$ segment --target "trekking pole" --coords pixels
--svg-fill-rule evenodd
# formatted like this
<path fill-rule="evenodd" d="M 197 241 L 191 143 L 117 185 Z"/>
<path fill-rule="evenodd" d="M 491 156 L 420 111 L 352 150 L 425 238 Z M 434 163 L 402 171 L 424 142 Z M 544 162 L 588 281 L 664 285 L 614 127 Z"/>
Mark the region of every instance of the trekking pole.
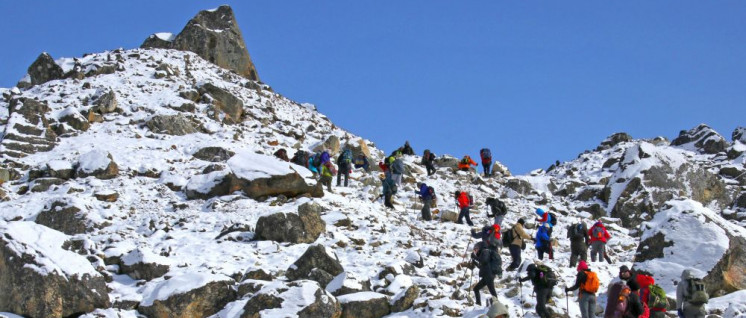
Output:
<path fill-rule="evenodd" d="M 467 255 L 468 255 L 470 244 L 473 238 L 470 234 L 470 238 L 467 244 L 467 248 L 463 257 L 462 260 L 461 264 L 463 264 Z"/>
<path fill-rule="evenodd" d="M 566 302 L 566 310 L 568 317 L 570 316 L 569 309 L 569 297 L 567 289 L 567 284 L 565 283 Z"/>
<path fill-rule="evenodd" d="M 517 278 L 519 287 L 520 295 L 520 303 L 521 313 L 521 317 L 525 317 L 525 314 L 523 306 L 523 299 L 522 288 L 522 284 L 520 280 L 520 273 Z"/>

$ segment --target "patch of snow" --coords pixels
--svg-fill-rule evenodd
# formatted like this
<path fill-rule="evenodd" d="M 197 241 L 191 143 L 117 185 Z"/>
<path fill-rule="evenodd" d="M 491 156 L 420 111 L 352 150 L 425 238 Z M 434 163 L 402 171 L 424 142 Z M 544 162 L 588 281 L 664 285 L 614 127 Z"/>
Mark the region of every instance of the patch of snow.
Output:
<path fill-rule="evenodd" d="M 165 300 L 174 295 L 183 294 L 206 285 L 212 282 L 221 281 L 232 281 L 232 279 L 224 275 L 220 275 L 196 272 L 187 272 L 174 276 L 167 280 L 162 281 L 154 285 L 147 285 L 142 292 L 144 296 L 140 306 L 151 306 L 157 300 Z"/>
<path fill-rule="evenodd" d="M 161 264 L 168 265 L 173 264 L 171 260 L 167 258 L 154 253 L 151 251 L 144 249 L 139 249 L 139 248 L 132 251 L 121 258 L 122 264 L 130 266 L 138 263 L 155 264 Z"/>
<path fill-rule="evenodd" d="M 160 33 L 155 33 L 154 36 L 159 38 L 160 39 L 168 42 L 172 42 L 175 38 L 177 36 L 172 33 L 168 32 L 158 32 Z"/>
<path fill-rule="evenodd" d="M 63 160 L 52 160 L 47 163 L 47 167 L 52 170 L 56 171 L 65 170 L 72 170 L 73 166 L 71 162 Z"/>
<path fill-rule="evenodd" d="M 358 302 L 367 301 L 372 299 L 387 298 L 386 295 L 374 292 L 360 292 L 344 295 L 337 297 L 338 301 L 343 304 L 351 302 Z"/>
<path fill-rule="evenodd" d="M 100 150 L 96 149 L 86 153 L 80 156 L 79 161 L 79 165 L 78 169 L 86 173 L 91 173 L 98 170 L 104 170 L 108 167 L 112 160 L 108 158 L 109 154 L 105 151 Z"/>
<path fill-rule="evenodd" d="M 229 159 L 227 163 L 236 176 L 242 179 L 251 181 L 257 179 L 290 174 L 297 172 L 303 177 L 313 175 L 306 168 L 290 163 L 281 160 L 273 156 L 263 155 L 247 151 L 241 151 Z"/>

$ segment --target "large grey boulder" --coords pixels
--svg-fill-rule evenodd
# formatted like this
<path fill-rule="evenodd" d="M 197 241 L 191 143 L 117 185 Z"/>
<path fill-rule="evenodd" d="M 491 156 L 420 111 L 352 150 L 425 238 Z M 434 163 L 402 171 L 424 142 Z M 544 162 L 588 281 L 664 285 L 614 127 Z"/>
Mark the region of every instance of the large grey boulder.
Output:
<path fill-rule="evenodd" d="M 240 317 L 245 318 L 275 317 L 288 316 L 303 318 L 339 318 L 343 312 L 339 302 L 329 293 L 325 291 L 314 281 L 302 280 L 292 282 L 282 282 L 276 281 L 263 286 L 259 291 L 248 300 L 243 308 L 244 312 Z"/>
<path fill-rule="evenodd" d="M 110 304 L 106 283 L 103 276 L 99 274 L 85 257 L 62 248 L 68 237 L 62 233 L 34 223 L 18 221 L 19 222 L 0 223 L 0 259 L 0 285 L 3 289 L 0 293 L 0 312 L 10 312 L 20 315 L 32 317 L 67 317 L 93 311 L 97 308 L 108 308 Z"/>
<path fill-rule="evenodd" d="M 742 143 L 746 144 L 746 127 L 738 127 L 733 131 L 732 136 L 732 141 L 738 141 Z"/>
<path fill-rule="evenodd" d="M 189 21 L 182 31 L 176 36 L 172 40 L 168 37 L 154 35 L 149 37 L 141 46 L 141 48 L 168 48 L 194 52 L 204 59 L 224 68 L 234 71 L 240 75 L 255 81 L 259 81 L 259 76 L 251 59 L 232 9 L 225 4 L 215 9 L 202 11 Z"/>
<path fill-rule="evenodd" d="M 714 154 L 725 151 L 728 146 L 728 142 L 717 132 L 705 124 L 701 124 L 696 127 L 688 131 L 681 131 L 678 137 L 671 141 L 671 146 L 676 146 L 706 154 Z"/>
<path fill-rule="evenodd" d="M 612 135 L 608 137 L 603 141 L 602 140 L 601 144 L 594 150 L 599 151 L 612 148 L 618 144 L 624 142 L 632 141 L 632 137 L 626 133 L 620 132 Z"/>
<path fill-rule="evenodd" d="M 47 53 L 43 51 L 29 67 L 27 71 L 30 77 L 32 86 L 41 84 L 56 79 L 63 79 L 64 73 L 61 67 L 55 63 L 54 59 Z"/>
<path fill-rule="evenodd" d="M 121 257 L 120 266 L 120 273 L 128 275 L 134 279 L 139 280 L 151 280 L 162 276 L 169 272 L 171 263 L 169 259 L 163 256 L 157 255 L 150 251 L 140 248 L 133 250 Z"/>
<path fill-rule="evenodd" d="M 223 88 L 218 87 L 209 83 L 206 83 L 200 87 L 200 93 L 204 96 L 206 94 L 212 97 L 212 105 L 218 112 L 215 113 L 216 119 L 222 119 L 223 122 L 230 124 L 236 124 L 242 122 L 243 108 L 244 106 L 243 101 Z"/>
<path fill-rule="evenodd" d="M 388 298 L 386 295 L 373 292 L 361 292 L 359 293 L 349 294 L 338 297 L 339 302 L 342 304 L 342 318 L 379 318 L 387 315 L 391 313 L 391 310 Z"/>
<path fill-rule="evenodd" d="M 110 89 L 104 92 L 98 92 L 98 96 L 94 104 L 93 111 L 100 114 L 104 114 L 113 112 L 117 109 L 118 105 L 118 100 L 117 102 L 116 93 Z"/>
<path fill-rule="evenodd" d="M 226 304 L 236 299 L 236 292 L 233 288 L 235 282 L 227 276 L 202 273 L 184 273 L 150 286 L 143 291 L 144 296 L 138 308 L 139 312 L 151 317 L 167 317 L 198 318 L 211 316 L 224 308 Z M 160 290 L 172 290 L 177 291 L 172 293 L 161 293 Z"/>
<path fill-rule="evenodd" d="M 221 147 L 213 146 L 208 146 L 200 149 L 192 155 L 194 157 L 205 161 L 214 162 L 224 162 L 231 158 L 236 153 Z"/>
<path fill-rule="evenodd" d="M 81 131 L 87 131 L 90 127 L 90 123 L 86 117 L 81 114 L 76 110 L 71 108 L 64 111 L 59 118 L 60 122 L 67 124 L 71 128 Z"/>
<path fill-rule="evenodd" d="M 634 267 L 638 270 L 654 274 L 658 284 L 665 289 L 667 294 L 675 294 L 675 284 L 684 269 L 693 269 L 695 276 L 703 277 L 709 294 L 713 295 L 733 292 L 746 288 L 746 278 L 743 274 L 746 270 L 746 230 L 725 220 L 721 216 L 698 202 L 686 199 L 669 201 L 665 205 L 645 227 L 636 254 Z"/>
<path fill-rule="evenodd" d="M 523 179 L 517 178 L 511 178 L 506 182 L 505 186 L 508 188 L 513 190 L 522 195 L 526 195 L 530 194 L 533 190 L 533 188 L 529 182 Z"/>
<path fill-rule="evenodd" d="M 90 232 L 93 228 L 93 224 L 87 219 L 85 215 L 87 211 L 84 205 L 77 202 L 72 198 L 64 198 L 60 197 L 49 200 L 45 205 L 43 209 L 36 217 L 36 223 L 51 228 L 69 235 L 85 233 Z"/>
<path fill-rule="evenodd" d="M 334 277 L 340 274 L 344 271 L 343 268 L 335 254 L 329 249 L 319 244 L 310 246 L 298 260 L 294 264 L 290 266 L 286 272 L 286 277 L 291 281 L 304 279 L 308 279 L 314 270 L 320 270 L 329 274 Z"/>
<path fill-rule="evenodd" d="M 180 136 L 199 132 L 195 124 L 188 118 L 180 114 L 178 115 L 157 115 L 152 117 L 146 124 L 146 125 L 152 132 L 157 133 Z"/>
<path fill-rule="evenodd" d="M 284 213 L 282 212 L 260 217 L 256 226 L 255 240 L 270 240 L 278 242 L 303 243 L 312 243 L 326 230 L 326 224 L 321 218 L 320 214 L 322 207 L 315 203 L 305 203 L 298 208 L 298 213 Z"/>

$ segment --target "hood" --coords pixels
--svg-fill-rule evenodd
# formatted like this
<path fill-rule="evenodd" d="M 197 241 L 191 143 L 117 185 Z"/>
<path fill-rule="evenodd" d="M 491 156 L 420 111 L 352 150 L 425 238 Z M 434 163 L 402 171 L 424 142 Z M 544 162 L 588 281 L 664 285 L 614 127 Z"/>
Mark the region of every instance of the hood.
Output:
<path fill-rule="evenodd" d="M 694 278 L 694 276 L 691 271 L 690 269 L 687 269 L 682 272 L 681 278 L 684 280 L 692 278 Z"/>
<path fill-rule="evenodd" d="M 539 208 L 537 208 L 535 212 L 538 216 L 542 216 L 542 218 L 545 213 L 545 211 L 543 209 Z"/>

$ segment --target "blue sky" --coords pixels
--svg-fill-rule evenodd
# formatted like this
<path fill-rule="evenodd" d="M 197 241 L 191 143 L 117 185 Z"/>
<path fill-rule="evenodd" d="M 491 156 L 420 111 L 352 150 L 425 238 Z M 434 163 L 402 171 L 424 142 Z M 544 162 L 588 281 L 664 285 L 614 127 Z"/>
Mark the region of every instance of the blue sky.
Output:
<path fill-rule="evenodd" d="M 0 1 L 0 27 L 4 44 L 0 52 L 0 87 L 13 87 L 40 52 L 47 51 L 55 58 L 76 56 L 109 49 L 138 47 L 151 32 L 177 32 L 199 11 L 226 3 L 232 5 L 260 77 L 277 91 L 296 101 L 313 103 L 337 125 L 369 139 L 388 152 L 409 140 L 418 153 L 427 147 L 439 154 L 478 156 L 479 148 L 490 147 L 494 157 L 517 174 L 548 166 L 556 160 L 571 160 L 586 149 L 593 149 L 607 136 L 623 130 L 636 138 L 676 137 L 679 132 L 705 122 L 729 139 L 736 126 L 746 126 L 746 1 L 367 1 L 253 1 L 249 2 L 177 1 Z"/>

